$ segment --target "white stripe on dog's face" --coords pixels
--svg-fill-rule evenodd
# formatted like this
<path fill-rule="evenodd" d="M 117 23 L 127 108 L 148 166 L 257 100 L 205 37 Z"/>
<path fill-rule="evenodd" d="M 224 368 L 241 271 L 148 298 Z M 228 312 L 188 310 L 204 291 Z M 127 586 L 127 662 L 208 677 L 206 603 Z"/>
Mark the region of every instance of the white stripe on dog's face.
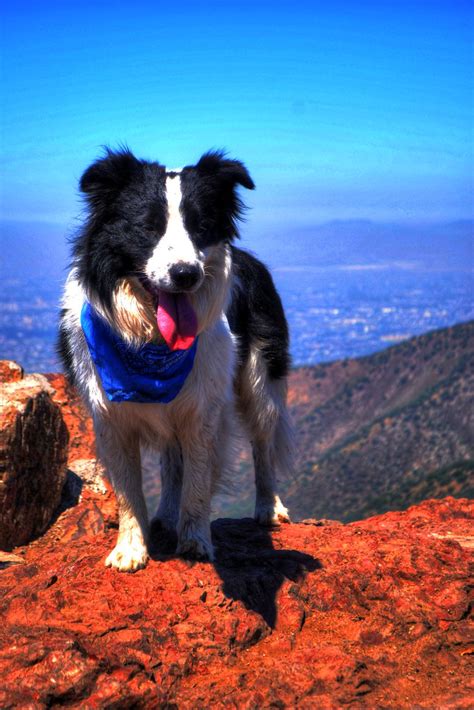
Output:
<path fill-rule="evenodd" d="M 197 250 L 185 228 L 180 208 L 182 198 L 180 174 L 173 177 L 167 175 L 165 188 L 168 207 L 168 220 L 165 234 L 161 238 L 154 250 L 145 267 L 145 274 L 158 288 L 173 289 L 173 284 L 170 274 L 170 269 L 174 266 L 196 266 L 202 268 L 202 264 Z"/>

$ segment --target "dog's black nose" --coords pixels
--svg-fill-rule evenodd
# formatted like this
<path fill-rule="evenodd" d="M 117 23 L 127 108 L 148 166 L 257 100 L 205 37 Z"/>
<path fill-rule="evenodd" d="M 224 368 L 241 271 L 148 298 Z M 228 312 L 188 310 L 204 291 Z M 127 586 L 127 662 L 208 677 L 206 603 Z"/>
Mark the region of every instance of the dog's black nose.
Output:
<path fill-rule="evenodd" d="M 169 270 L 169 274 L 176 288 L 185 290 L 190 289 L 198 283 L 202 271 L 198 265 L 182 263 L 175 264 Z"/>

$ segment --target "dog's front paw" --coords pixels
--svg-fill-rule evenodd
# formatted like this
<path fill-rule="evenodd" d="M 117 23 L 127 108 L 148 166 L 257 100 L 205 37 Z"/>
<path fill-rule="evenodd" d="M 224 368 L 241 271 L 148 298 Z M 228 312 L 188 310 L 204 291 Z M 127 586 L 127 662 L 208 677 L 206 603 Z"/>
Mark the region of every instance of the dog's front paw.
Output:
<path fill-rule="evenodd" d="M 255 520 L 262 525 L 271 526 L 278 525 L 281 523 L 287 523 L 291 522 L 288 510 L 281 501 L 278 495 L 275 495 L 272 501 L 257 500 L 255 511 Z"/>
<path fill-rule="evenodd" d="M 134 572 L 146 566 L 149 556 L 147 549 L 143 543 L 135 538 L 131 540 L 125 538 L 118 541 L 115 547 L 107 557 L 104 564 L 109 567 L 113 567 L 122 572 Z"/>
<path fill-rule="evenodd" d="M 193 526 L 189 526 L 181 529 L 178 540 L 177 554 L 188 559 L 203 560 L 213 561 L 214 557 L 214 551 L 210 536 L 210 530 L 197 529 Z"/>

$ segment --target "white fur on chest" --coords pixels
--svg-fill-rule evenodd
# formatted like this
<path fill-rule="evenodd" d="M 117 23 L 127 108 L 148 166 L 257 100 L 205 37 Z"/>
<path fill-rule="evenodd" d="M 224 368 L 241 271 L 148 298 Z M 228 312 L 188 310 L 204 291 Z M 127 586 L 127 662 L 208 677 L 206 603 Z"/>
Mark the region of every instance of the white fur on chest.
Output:
<path fill-rule="evenodd" d="M 139 428 L 141 437 L 158 449 L 168 441 L 186 435 L 186 429 L 195 429 L 199 421 L 205 422 L 211 411 L 224 407 L 232 402 L 233 394 L 232 386 L 236 360 L 234 339 L 231 333 L 224 313 L 209 327 L 200 334 L 193 368 L 180 392 L 172 402 L 151 404 L 128 402 L 113 403 L 108 400 L 89 352 L 82 330 L 80 320 L 81 312 L 86 296 L 73 270 L 67 281 L 63 303 L 66 313 L 65 322 L 73 357 L 73 364 L 76 383 L 91 410 L 94 418 L 106 416 L 119 428 Z"/>

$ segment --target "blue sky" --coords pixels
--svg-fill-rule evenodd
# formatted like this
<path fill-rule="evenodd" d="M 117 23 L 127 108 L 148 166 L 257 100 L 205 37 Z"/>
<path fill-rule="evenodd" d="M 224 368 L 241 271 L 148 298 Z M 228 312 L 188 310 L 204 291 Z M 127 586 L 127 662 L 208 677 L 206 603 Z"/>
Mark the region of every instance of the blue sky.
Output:
<path fill-rule="evenodd" d="M 472 56 L 470 46 L 472 19 L 468 2 L 280 2 L 151 2 L 115 3 L 104 1 L 24 2 L 17 0 L 4 10 L 3 32 L 1 217 L 16 220 L 38 220 L 70 225 L 79 212 L 77 179 L 103 146 L 126 142 L 138 156 L 157 160 L 172 167 L 194 162 L 210 147 L 224 147 L 247 164 L 259 190 L 248 196 L 254 225 L 314 224 L 334 219 L 370 219 L 395 222 L 434 222 L 472 217 Z"/>

